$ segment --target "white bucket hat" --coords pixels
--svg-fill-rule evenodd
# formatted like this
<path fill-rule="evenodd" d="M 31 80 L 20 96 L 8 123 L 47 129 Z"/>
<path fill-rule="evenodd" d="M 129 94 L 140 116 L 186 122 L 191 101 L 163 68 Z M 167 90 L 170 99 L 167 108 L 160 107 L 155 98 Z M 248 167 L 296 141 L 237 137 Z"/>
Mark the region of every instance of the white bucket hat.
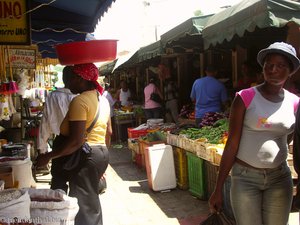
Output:
<path fill-rule="evenodd" d="M 285 56 L 292 62 L 293 68 L 291 75 L 293 74 L 299 69 L 300 65 L 300 61 L 297 56 L 295 48 L 289 44 L 282 42 L 276 42 L 272 44 L 267 48 L 263 49 L 258 53 L 257 58 L 258 63 L 263 67 L 264 61 L 266 56 L 271 53 L 277 53 L 281 54 Z"/>

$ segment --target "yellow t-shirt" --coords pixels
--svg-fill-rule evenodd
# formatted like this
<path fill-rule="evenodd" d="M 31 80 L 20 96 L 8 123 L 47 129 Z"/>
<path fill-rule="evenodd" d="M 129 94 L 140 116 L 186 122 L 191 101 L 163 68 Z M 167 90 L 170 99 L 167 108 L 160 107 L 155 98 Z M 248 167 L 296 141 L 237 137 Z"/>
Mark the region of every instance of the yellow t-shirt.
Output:
<path fill-rule="evenodd" d="M 98 101 L 96 89 L 91 91 L 86 91 L 75 97 L 71 102 L 69 106 L 69 110 L 60 127 L 60 132 L 62 135 L 69 136 L 69 121 L 86 121 L 86 130 L 90 126 L 93 121 L 97 113 Z M 110 107 L 108 102 L 106 98 L 100 95 L 100 105 L 99 110 L 100 110 L 98 119 L 94 126 L 92 130 L 87 136 L 87 142 L 90 144 L 105 144 L 105 139 L 107 124 L 108 120 L 110 116 Z"/>

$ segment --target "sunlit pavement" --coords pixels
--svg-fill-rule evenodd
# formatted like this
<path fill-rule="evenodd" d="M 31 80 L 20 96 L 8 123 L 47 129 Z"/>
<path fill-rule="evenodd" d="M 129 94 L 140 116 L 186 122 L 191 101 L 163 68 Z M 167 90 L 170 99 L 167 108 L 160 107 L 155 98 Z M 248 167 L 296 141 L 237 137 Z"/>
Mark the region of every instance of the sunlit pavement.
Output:
<path fill-rule="evenodd" d="M 149 188 L 145 169 L 139 168 L 132 160 L 131 153 L 125 142 L 122 148 L 110 148 L 110 164 L 106 172 L 107 188 L 105 193 L 101 194 L 100 198 L 103 214 L 104 225 L 198 225 L 209 214 L 207 202 L 193 197 L 188 190 L 175 189 L 164 192 L 154 192 Z M 299 213 L 293 212 L 290 215 L 289 225 L 299 225 Z M 49 184 L 40 182 L 36 184 L 38 188 L 49 188 Z M 42 181 L 49 179 L 49 175 L 38 179 Z"/>

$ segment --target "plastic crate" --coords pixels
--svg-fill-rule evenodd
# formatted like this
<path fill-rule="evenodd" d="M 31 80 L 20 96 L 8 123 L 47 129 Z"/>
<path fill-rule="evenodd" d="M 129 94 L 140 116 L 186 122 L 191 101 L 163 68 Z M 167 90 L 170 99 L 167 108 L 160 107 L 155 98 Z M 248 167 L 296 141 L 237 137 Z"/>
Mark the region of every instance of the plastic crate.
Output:
<path fill-rule="evenodd" d="M 156 144 L 162 144 L 166 142 L 162 141 L 155 141 L 151 142 L 140 139 L 138 139 L 140 153 L 143 154 L 144 154 L 146 148 L 152 146 Z"/>
<path fill-rule="evenodd" d="M 206 185 L 207 198 L 209 198 L 214 190 L 217 180 L 217 178 L 219 170 L 219 166 L 214 164 L 210 162 L 205 160 L 204 163 L 205 178 L 207 186 Z"/>
<path fill-rule="evenodd" d="M 173 149 L 174 155 L 175 173 L 176 171 L 177 184 L 178 188 L 182 189 L 183 190 L 187 190 L 188 188 L 188 175 L 187 160 L 186 151 L 183 149 L 178 147 L 174 147 Z"/>
<path fill-rule="evenodd" d="M 205 179 L 204 166 L 204 160 L 198 157 L 194 154 L 189 152 L 186 152 L 187 156 L 188 168 L 189 190 L 193 196 L 198 197 L 198 198 L 203 200 L 207 200 L 206 187 Z"/>
<path fill-rule="evenodd" d="M 134 128 L 127 128 L 128 136 L 128 138 L 138 138 L 144 136 L 146 136 L 148 132 L 147 129 L 141 130 L 134 130 Z"/>
<path fill-rule="evenodd" d="M 178 135 L 172 134 L 169 132 L 167 134 L 167 143 L 173 146 L 179 147 L 178 139 Z"/>

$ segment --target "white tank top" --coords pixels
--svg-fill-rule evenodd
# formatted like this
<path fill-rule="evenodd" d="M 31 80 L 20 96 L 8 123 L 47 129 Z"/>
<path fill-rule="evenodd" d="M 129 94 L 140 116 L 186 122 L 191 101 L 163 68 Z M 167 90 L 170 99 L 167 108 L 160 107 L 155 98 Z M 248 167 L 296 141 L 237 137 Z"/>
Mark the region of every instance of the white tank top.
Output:
<path fill-rule="evenodd" d="M 126 92 L 121 89 L 120 92 L 120 97 L 121 105 L 124 106 L 128 106 L 130 103 L 128 100 L 129 97 L 130 99 L 131 95 L 129 88 Z"/>
<path fill-rule="evenodd" d="M 295 109 L 297 109 L 299 98 L 295 95 L 285 90 L 284 91 L 284 98 L 282 102 L 275 103 L 268 100 L 263 97 L 258 90 L 254 86 L 253 98 L 248 106 L 248 108 L 246 103 L 245 96 L 243 98 L 243 90 L 238 93 L 242 98 L 247 108 L 246 111 L 245 114 L 242 132 L 237 158 L 256 168 L 273 168 L 277 167 L 287 159 L 288 148 L 287 141 L 287 135 L 293 131 L 295 120 Z"/>

